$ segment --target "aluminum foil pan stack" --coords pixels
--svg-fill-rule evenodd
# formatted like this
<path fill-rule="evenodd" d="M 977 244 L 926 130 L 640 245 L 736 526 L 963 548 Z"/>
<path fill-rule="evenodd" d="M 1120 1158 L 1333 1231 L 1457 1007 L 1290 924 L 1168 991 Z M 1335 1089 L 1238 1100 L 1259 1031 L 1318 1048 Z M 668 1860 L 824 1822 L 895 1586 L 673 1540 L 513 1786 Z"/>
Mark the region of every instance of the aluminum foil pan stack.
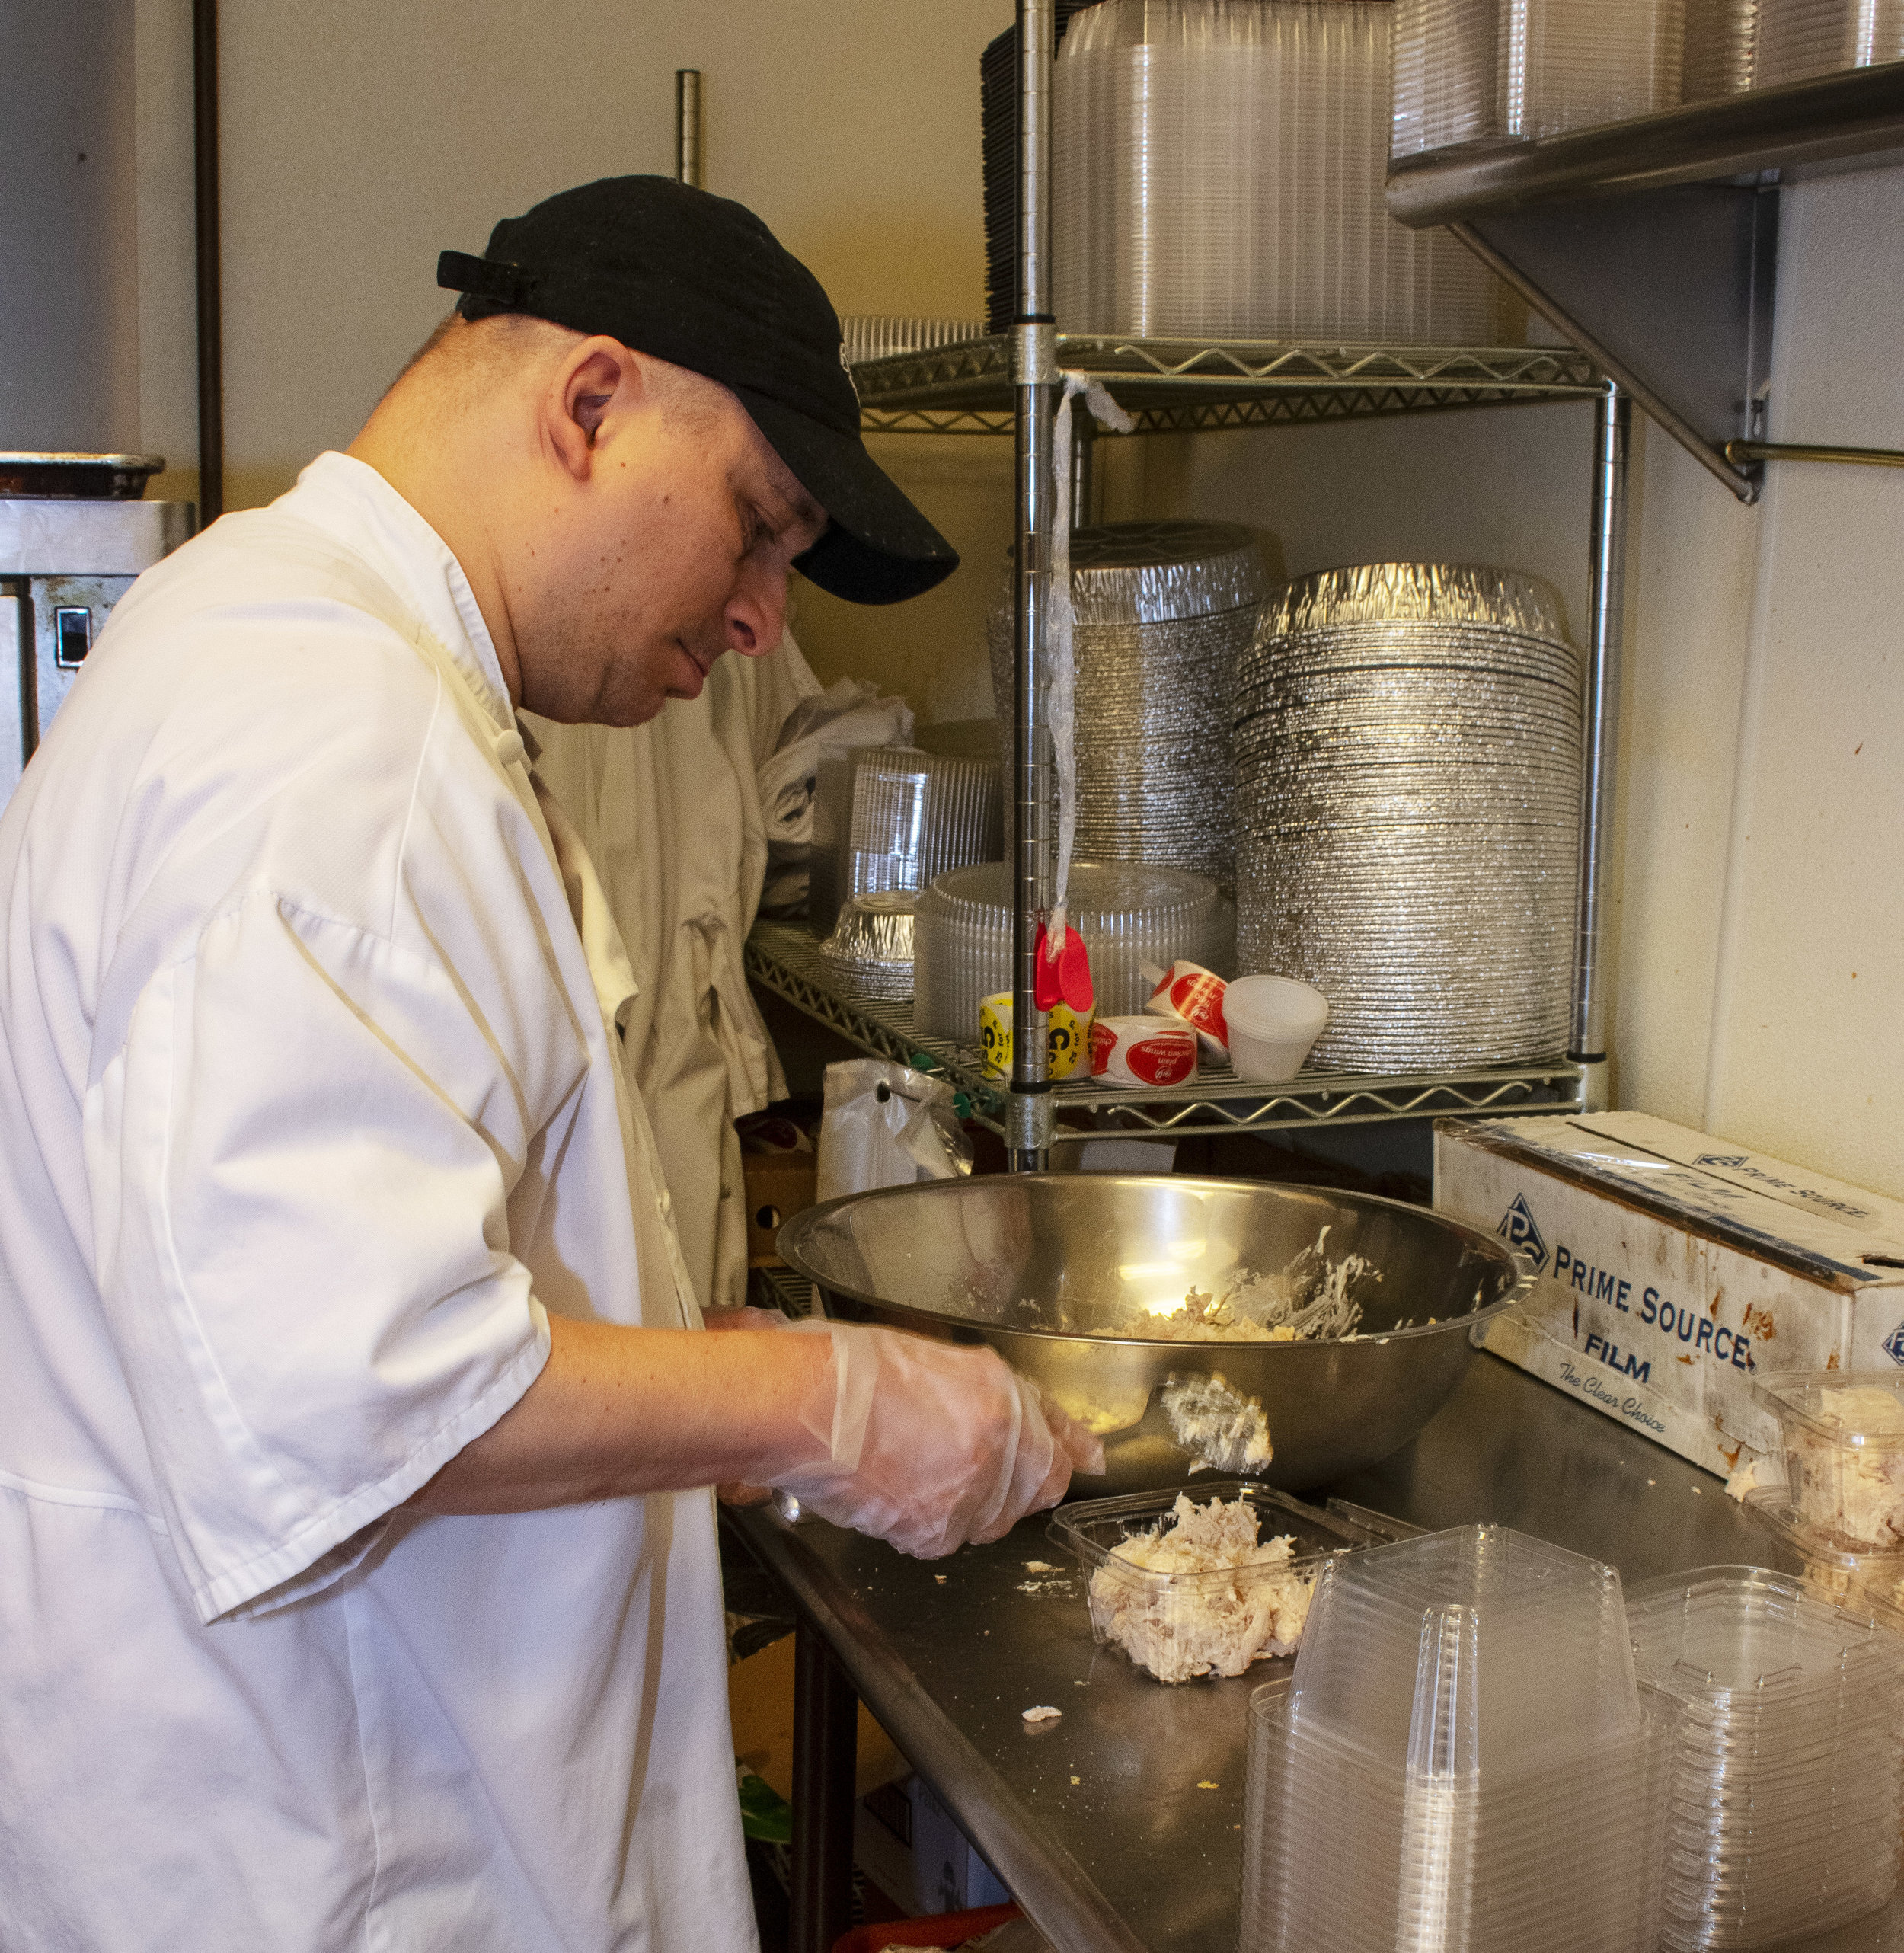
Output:
<path fill-rule="evenodd" d="M 1423 564 L 1382 564 L 1321 572 L 1300 580 L 1270 600 L 1238 679 L 1235 735 L 1238 837 L 1238 970 L 1299 977 L 1328 996 L 1331 1017 L 1309 1061 L 1315 1069 L 1402 1071 L 1545 1060 L 1564 1048 L 1570 1003 L 1580 815 L 1582 700 L 1579 655 L 1563 637 L 1558 597 L 1535 579 L 1496 569 Z"/>
<path fill-rule="evenodd" d="M 1225 970 L 1228 916 L 1213 883 L 1206 877 L 1169 868 L 1075 861 L 1069 891 L 1070 919 L 1089 948 L 1098 1017 L 1140 1012 L 1152 988 L 1141 971 L 1145 963 L 1163 967 L 1179 956 Z M 1009 864 L 999 862 L 959 869 L 936 878 L 919 901 L 915 932 L 914 1024 L 920 1034 L 972 1044 L 978 1039 L 979 1005 L 985 997 L 1012 988 L 1012 874 Z"/>
<path fill-rule="evenodd" d="M 1383 198 L 1389 141 L 1391 5 L 1363 0 L 1104 0 L 1075 18 L 1053 65 L 1053 213 L 1055 310 L 1061 331 L 1172 337 L 1487 344 L 1503 336 L 1503 286 L 1446 230 L 1410 230 L 1388 217 Z M 1581 0 L 1581 5 L 1630 6 L 1652 0 Z"/>
<path fill-rule="evenodd" d="M 832 932 L 820 945 L 820 953 L 835 970 L 863 994 L 890 1000 L 905 1000 L 912 994 L 916 893 L 909 890 L 887 890 L 853 896 L 844 903 Z"/>
<path fill-rule="evenodd" d="M 861 747 L 819 762 L 815 802 L 808 913 L 816 930 L 831 931 L 850 897 L 883 890 L 918 890 L 950 868 L 998 858 L 1002 854 L 1002 768 L 992 760 L 930 753 L 911 747 Z"/>
<path fill-rule="evenodd" d="M 1209 876 L 1226 894 L 1235 886 L 1229 710 L 1239 657 L 1252 638 L 1268 581 L 1258 547 L 1248 529 L 1226 523 L 1178 521 L 1119 523 L 1077 529 L 1072 539 L 1072 593 L 1076 620 L 1077 854 L 1093 861 L 1156 864 Z M 1009 570 L 988 623 L 994 695 L 1002 738 L 1009 740 L 1014 719 L 1012 580 Z"/>
<path fill-rule="evenodd" d="M 1676 105 L 1680 97 L 1686 0 L 1395 0 L 1391 155 L 1397 158 L 1480 142 L 1526 140 L 1632 118 Z"/>

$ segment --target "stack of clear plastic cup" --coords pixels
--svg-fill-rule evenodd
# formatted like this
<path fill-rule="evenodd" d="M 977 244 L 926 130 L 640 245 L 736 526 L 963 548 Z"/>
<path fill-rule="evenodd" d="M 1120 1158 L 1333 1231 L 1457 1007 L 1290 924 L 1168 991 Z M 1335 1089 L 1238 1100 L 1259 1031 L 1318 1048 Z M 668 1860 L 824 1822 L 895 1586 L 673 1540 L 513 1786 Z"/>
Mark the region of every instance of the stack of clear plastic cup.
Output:
<path fill-rule="evenodd" d="M 1398 158 L 1474 143 L 1525 140 L 1631 119 L 1675 105 L 1680 96 L 1685 0 L 1395 0 L 1391 154 Z"/>
<path fill-rule="evenodd" d="M 1753 1568 L 1721 1567 L 1669 1577 L 1634 1589 L 1628 1607 L 1638 1675 L 1680 1702 L 1666 1810 L 1660 1943 L 1676 1953 L 1762 1948 L 1825 1932 L 1883 1906 L 1896 1884 L 1904 1769 L 1904 1641 L 1855 1609 L 1841 1609 L 1800 1580 Z"/>
<path fill-rule="evenodd" d="M 1166 967 L 1179 956 L 1221 970 L 1228 967 L 1224 931 L 1228 917 L 1212 881 L 1199 874 L 1159 867 L 1080 861 L 1073 864 L 1069 893 L 1069 920 L 1085 939 L 1090 956 L 1097 1017 L 1141 1012 L 1152 986 L 1144 966 Z M 1003 862 L 960 868 L 937 877 L 918 903 L 915 930 L 914 1025 L 922 1035 L 977 1042 L 981 1002 L 1012 986 L 1012 870 Z"/>
<path fill-rule="evenodd" d="M 1656 1923 L 1661 1804 L 1677 1704 L 1636 1684 L 1618 1574 L 1608 1568 L 1504 1529 L 1477 1526 L 1404 1541 L 1328 1564 L 1319 1576 L 1292 1676 L 1251 1699 L 1241 1953 L 1650 1953 Z"/>

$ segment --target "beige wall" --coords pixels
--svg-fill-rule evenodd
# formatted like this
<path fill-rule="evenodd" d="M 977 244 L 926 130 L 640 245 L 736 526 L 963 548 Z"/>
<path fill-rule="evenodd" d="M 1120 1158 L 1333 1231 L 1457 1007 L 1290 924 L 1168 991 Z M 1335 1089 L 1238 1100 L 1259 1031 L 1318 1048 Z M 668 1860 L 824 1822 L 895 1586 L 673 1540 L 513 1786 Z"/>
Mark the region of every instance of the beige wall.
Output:
<path fill-rule="evenodd" d="M 480 247 L 493 219 L 593 174 L 672 167 L 672 70 L 696 65 L 707 75 L 709 185 L 756 207 L 848 310 L 974 314 L 982 304 L 976 56 L 1012 14 L 1010 0 L 706 0 L 667 6 L 648 0 L 328 0 L 324 7 L 224 8 L 230 500 L 275 494 L 313 452 L 347 440 L 384 383 L 446 306 L 431 281 L 438 248 Z M 1904 850 L 1904 475 L 1862 470 L 1776 471 L 1762 507 L 1745 510 L 1656 430 L 1638 447 L 1616 868 L 1615 1043 L 1618 1099 L 1904 1195 L 1904 909 L 1897 862 Z M 1107 446 L 1107 513 L 1203 513 L 1251 523 L 1285 572 L 1397 555 L 1493 561 L 1536 571 L 1560 586 L 1576 631 L 1583 625 L 1588 411 L 1567 405 Z M 1826 181 L 1787 193 L 1772 421 L 1775 436 L 1904 446 L 1904 372 L 1894 353 L 1904 283 L 1904 173 Z M 823 677 L 848 670 L 906 692 L 929 721 L 986 709 L 982 621 L 1009 529 L 1008 442 L 914 439 L 883 443 L 882 456 L 966 553 L 966 566 L 933 598 L 890 612 L 855 611 L 809 590 L 797 627 Z M 145 445 L 190 453 L 190 103 L 184 0 L 139 0 L 142 427 Z"/>

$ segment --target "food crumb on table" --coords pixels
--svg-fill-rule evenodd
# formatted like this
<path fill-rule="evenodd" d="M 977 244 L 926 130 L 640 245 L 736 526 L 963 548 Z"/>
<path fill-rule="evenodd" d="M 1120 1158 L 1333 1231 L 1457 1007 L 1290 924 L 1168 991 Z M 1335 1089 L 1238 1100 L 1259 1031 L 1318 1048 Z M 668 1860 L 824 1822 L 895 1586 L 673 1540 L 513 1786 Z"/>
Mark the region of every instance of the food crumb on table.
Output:
<path fill-rule="evenodd" d="M 1062 1712 L 1054 1706 L 1046 1705 L 1031 1707 L 1022 1712 L 1022 1719 L 1028 1724 L 1039 1724 L 1056 1720 L 1061 1717 Z"/>
<path fill-rule="evenodd" d="M 1215 1790 L 1220 1788 L 1220 1785 L 1215 1780 L 1203 1779 L 1199 1781 L 1196 1787 L 1205 1790 Z"/>
<path fill-rule="evenodd" d="M 1039 1559 L 1033 1559 L 1024 1563 L 1025 1571 L 1036 1574 L 1049 1574 L 1056 1570 L 1053 1565 Z"/>
<path fill-rule="evenodd" d="M 1071 1785 L 1081 1785 L 1081 1780 L 1080 1776 L 1074 1775 L 1070 1777 Z"/>
<path fill-rule="evenodd" d="M 947 1584 L 947 1576 L 943 1574 L 934 1575 L 935 1583 L 942 1585 Z"/>

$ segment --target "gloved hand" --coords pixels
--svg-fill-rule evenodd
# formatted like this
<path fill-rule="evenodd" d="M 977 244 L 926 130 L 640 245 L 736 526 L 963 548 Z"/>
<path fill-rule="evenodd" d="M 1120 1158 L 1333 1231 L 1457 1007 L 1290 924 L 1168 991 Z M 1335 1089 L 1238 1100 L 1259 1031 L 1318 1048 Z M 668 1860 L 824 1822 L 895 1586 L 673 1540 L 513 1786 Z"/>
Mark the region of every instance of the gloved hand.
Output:
<path fill-rule="evenodd" d="M 944 1556 L 966 1542 L 997 1539 L 1027 1513 L 1057 1504 L 1075 1470 L 1090 1475 L 1104 1471 L 1103 1447 L 988 1347 L 950 1344 L 878 1326 L 811 1322 L 790 1326 L 790 1333 L 829 1337 L 832 1359 L 799 1414 L 816 1444 L 813 1458 L 772 1466 L 765 1482 L 796 1494 L 803 1507 L 839 1524 L 886 1539 L 900 1551 L 924 1559 Z"/>

